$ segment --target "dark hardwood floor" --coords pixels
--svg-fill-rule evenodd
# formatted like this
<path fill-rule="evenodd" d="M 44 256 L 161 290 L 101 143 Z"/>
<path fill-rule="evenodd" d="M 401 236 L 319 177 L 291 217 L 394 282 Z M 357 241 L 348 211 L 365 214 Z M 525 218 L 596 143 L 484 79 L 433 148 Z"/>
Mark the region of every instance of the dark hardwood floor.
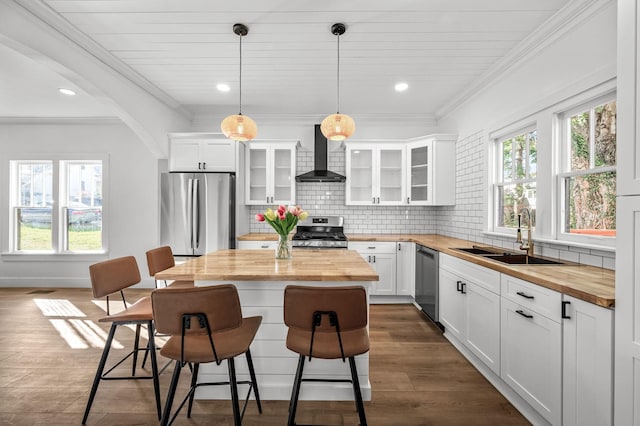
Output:
<path fill-rule="evenodd" d="M 96 323 L 105 312 L 92 301 L 90 289 L 58 289 L 2 288 L 0 295 L 0 424 L 31 425 L 61 425 L 80 424 L 90 388 L 102 349 L 99 341 L 93 342 L 88 338 L 73 339 L 77 332 L 67 332 L 97 325 L 106 333 L 109 325 Z M 370 324 L 371 346 L 370 360 L 372 400 L 364 403 L 369 425 L 524 425 L 529 424 L 457 351 L 421 313 L 411 305 L 375 305 L 371 307 Z M 158 425 L 151 381 L 111 381 L 101 383 L 88 422 L 93 425 Z M 315 402 L 301 401 L 298 410 L 298 423 L 331 424 L 358 424 L 353 402 Z M 182 425 L 229 425 L 233 423 L 229 401 L 196 401 L 191 420 L 182 412 L 174 424 Z M 259 415 L 254 402 L 249 403 L 243 425 L 286 425 L 288 401 L 263 401 L 263 413 Z M 127 348 L 133 339 L 133 331 L 123 330 L 115 338 Z M 161 375 L 161 389 L 164 398 L 171 376 L 172 367 Z M 132 301 L 138 296 L 148 294 L 148 290 L 133 290 L 128 293 Z M 183 373 L 180 385 L 184 393 L 190 376 Z M 115 353 L 125 353 L 125 349 L 115 349 Z M 84 336 L 96 335 L 92 331 Z"/>

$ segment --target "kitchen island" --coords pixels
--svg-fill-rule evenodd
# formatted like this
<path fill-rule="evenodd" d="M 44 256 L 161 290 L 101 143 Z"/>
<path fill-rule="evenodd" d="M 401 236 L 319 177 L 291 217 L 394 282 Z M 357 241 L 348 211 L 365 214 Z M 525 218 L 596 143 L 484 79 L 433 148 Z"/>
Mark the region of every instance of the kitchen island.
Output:
<path fill-rule="evenodd" d="M 221 250 L 193 259 L 157 274 L 156 280 L 193 280 L 196 286 L 204 286 L 231 283 L 237 287 L 244 316 L 262 315 L 263 320 L 251 348 L 261 398 L 265 400 L 289 400 L 296 370 L 298 355 L 287 349 L 285 343 L 287 331 L 283 318 L 283 300 L 284 288 L 288 285 L 331 286 L 362 285 L 369 293 L 371 282 L 380 279 L 374 269 L 355 251 L 336 249 L 294 249 L 292 260 L 276 260 L 272 250 Z M 353 400 L 353 393 L 351 383 L 316 383 L 305 383 L 301 390 L 300 399 L 311 400 Z M 314 359 L 305 367 L 305 377 L 346 379 L 350 377 L 349 364 L 336 360 Z M 371 400 L 371 387 L 369 379 L 369 353 L 356 357 L 363 400 Z M 199 381 L 215 382 L 228 380 L 226 365 L 217 366 L 213 363 L 200 366 Z M 230 399 L 228 386 L 197 388 L 196 399 Z M 236 364 L 238 380 L 248 380 L 249 374 L 244 359 L 240 359 Z"/>

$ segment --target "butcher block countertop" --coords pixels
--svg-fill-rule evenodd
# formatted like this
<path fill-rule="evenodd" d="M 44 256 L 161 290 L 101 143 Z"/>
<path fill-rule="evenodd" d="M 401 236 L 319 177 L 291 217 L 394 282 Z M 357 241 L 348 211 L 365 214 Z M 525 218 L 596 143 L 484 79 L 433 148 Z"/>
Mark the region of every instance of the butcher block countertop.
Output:
<path fill-rule="evenodd" d="M 354 250 L 341 250 L 340 255 L 336 256 L 334 251 L 318 249 L 292 249 L 292 259 L 276 261 L 273 250 L 219 250 L 191 260 L 156 274 L 156 280 L 179 280 L 212 281 L 226 280 L 241 281 L 320 281 L 324 282 L 373 281 L 378 281 L 379 277 L 375 270 Z"/>
<path fill-rule="evenodd" d="M 539 285 L 603 307 L 611 308 L 615 307 L 615 274 L 613 270 L 584 265 L 563 261 L 564 265 L 513 265 L 455 250 L 455 248 L 462 248 L 483 245 L 475 242 L 437 235 L 419 234 L 347 234 L 348 240 L 352 242 L 413 242 L 438 251 Z M 273 234 L 252 233 L 241 236 L 237 240 L 246 241 L 269 241 L 277 239 L 277 235 Z"/>

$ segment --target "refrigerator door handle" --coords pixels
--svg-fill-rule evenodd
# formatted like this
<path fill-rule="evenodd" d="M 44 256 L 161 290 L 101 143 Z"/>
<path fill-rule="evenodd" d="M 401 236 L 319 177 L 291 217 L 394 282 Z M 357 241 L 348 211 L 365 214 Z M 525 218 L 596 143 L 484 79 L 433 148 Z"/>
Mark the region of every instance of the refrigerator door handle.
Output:
<path fill-rule="evenodd" d="M 189 177 L 188 181 L 187 192 L 187 216 L 186 214 L 188 232 L 189 248 L 193 249 L 193 224 L 192 220 L 193 212 L 192 213 L 193 207 L 193 179 Z"/>
<path fill-rule="evenodd" d="M 192 223 L 193 223 L 192 230 L 192 238 L 193 242 L 191 247 L 195 249 L 199 248 L 200 220 L 200 204 L 199 183 L 199 179 L 194 179 L 193 191 L 193 195 L 192 216 L 193 214 Z"/>

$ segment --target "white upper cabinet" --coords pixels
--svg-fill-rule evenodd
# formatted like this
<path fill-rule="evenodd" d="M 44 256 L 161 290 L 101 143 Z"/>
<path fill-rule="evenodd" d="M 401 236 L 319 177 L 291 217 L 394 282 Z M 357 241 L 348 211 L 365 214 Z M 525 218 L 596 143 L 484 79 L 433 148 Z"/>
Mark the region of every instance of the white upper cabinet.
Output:
<path fill-rule="evenodd" d="M 455 183 L 456 175 L 455 152 L 456 135 L 439 134 L 416 139 L 409 142 L 372 142 L 351 140 L 346 142 L 346 188 L 345 201 L 347 205 L 455 205 Z"/>
<path fill-rule="evenodd" d="M 345 200 L 347 205 L 396 205 L 403 204 L 406 191 L 406 152 L 404 143 L 371 143 L 355 141 L 357 142 L 346 142 L 346 193 Z"/>
<path fill-rule="evenodd" d="M 245 190 L 246 198 L 246 204 L 258 205 L 273 204 L 295 204 L 295 191 L 296 153 L 297 141 L 279 142 L 252 141 L 247 143 L 248 151 L 246 157 L 246 186 Z"/>
<path fill-rule="evenodd" d="M 169 138 L 169 170 L 179 172 L 236 172 L 237 146 L 238 142 L 227 139 L 223 136 L 218 134 L 192 133 L 170 133 Z"/>
<path fill-rule="evenodd" d="M 407 178 L 407 192 L 406 205 L 455 205 L 455 182 L 456 178 L 455 145 L 457 139 L 456 135 L 435 135 L 415 140 L 407 144 L 407 161 L 408 165 Z"/>

